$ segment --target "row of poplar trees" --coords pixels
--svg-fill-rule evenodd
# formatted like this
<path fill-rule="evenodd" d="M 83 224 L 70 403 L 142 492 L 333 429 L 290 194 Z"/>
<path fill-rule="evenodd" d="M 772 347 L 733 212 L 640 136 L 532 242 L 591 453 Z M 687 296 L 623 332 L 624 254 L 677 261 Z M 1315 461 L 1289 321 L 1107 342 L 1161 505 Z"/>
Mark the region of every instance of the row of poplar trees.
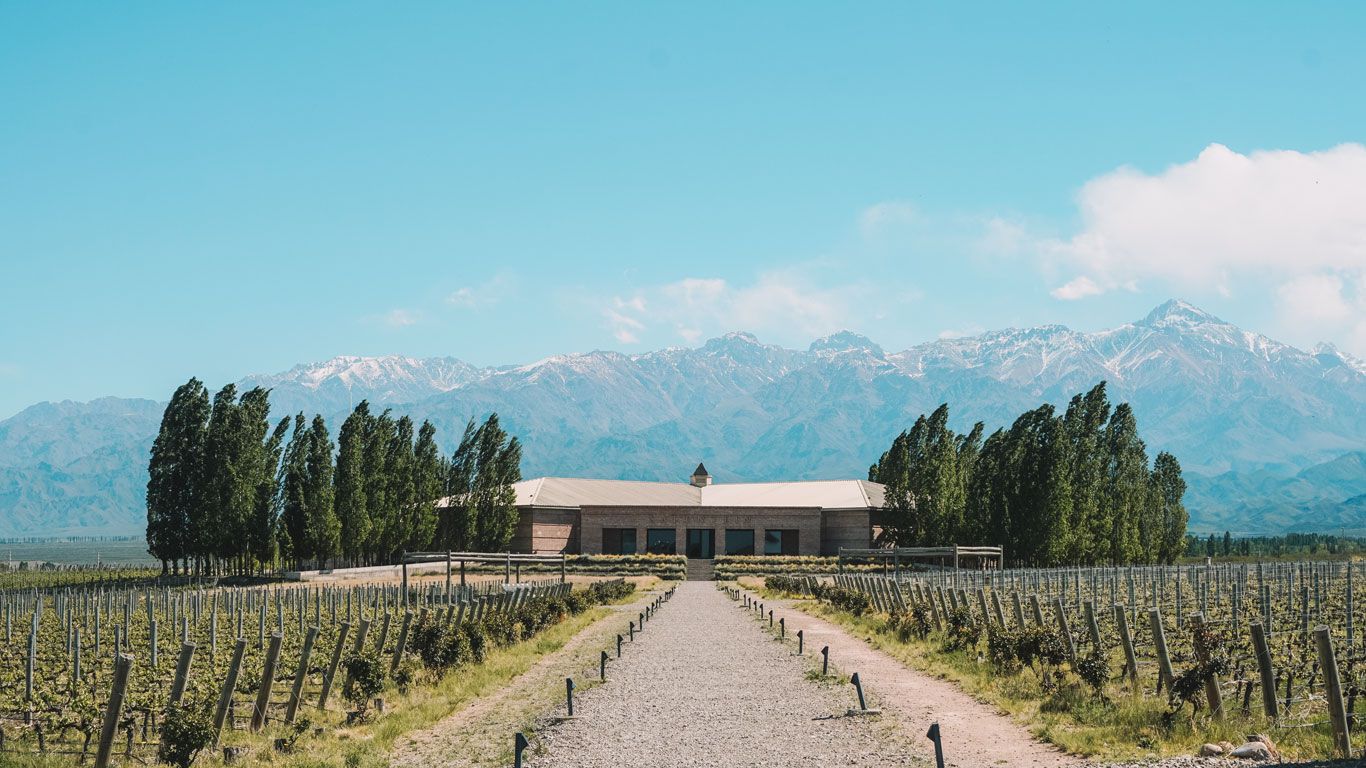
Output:
<path fill-rule="evenodd" d="M 440 547 L 455 550 L 499 551 L 509 544 L 518 520 L 513 484 L 520 481 L 521 444 L 502 429 L 495 413 L 479 424 L 471 420 L 450 459 L 439 451 L 435 428 L 425 420 L 418 428 L 408 416 L 393 417 L 388 410 L 376 415 L 363 400 L 343 422 L 335 445 L 322 415 L 285 417 L 271 427 L 268 389 L 256 388 L 241 393 L 230 383 L 212 397 L 200 380 L 193 379 L 177 389 L 167 406 L 150 456 L 147 492 L 147 538 L 149 551 L 168 570 L 202 573 L 248 573 L 285 565 L 372 564 L 394 562 L 402 552 Z"/>
<path fill-rule="evenodd" d="M 1039 566 L 1172 562 L 1184 553 L 1187 516 L 1182 500 L 1186 486 L 1176 457 L 1160 452 L 1151 465 L 1132 408 L 1126 403 L 1111 407 L 1103 381 L 1088 392 L 1074 396 L 1063 414 L 1046 404 L 1020 415 L 1009 428 L 999 429 L 983 440 L 984 426 L 979 422 L 965 435 L 948 428 L 949 408 L 943 405 L 898 436 L 869 472 L 869 479 L 885 485 L 882 543 L 903 546 L 939 546 L 970 543 L 1002 545 L 1011 564 Z"/>

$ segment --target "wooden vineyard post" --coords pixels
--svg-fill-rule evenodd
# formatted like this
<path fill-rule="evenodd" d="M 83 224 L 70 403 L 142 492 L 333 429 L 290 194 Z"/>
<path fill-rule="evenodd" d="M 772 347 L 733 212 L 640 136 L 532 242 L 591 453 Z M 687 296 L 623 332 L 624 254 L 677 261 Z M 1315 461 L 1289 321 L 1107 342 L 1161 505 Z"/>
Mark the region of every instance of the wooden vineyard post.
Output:
<path fill-rule="evenodd" d="M 251 728 L 253 732 L 260 731 L 265 724 L 281 648 L 282 636 L 279 632 L 272 634 L 267 652 L 257 697 L 251 720 Z"/>
<path fill-rule="evenodd" d="M 1253 622 L 1250 626 L 1254 649 L 1259 669 L 1264 711 L 1266 716 L 1274 720 L 1279 716 L 1274 673 L 1272 662 L 1267 641 L 1263 627 L 1260 622 Z"/>
<path fill-rule="evenodd" d="M 398 640 L 394 651 L 390 669 L 391 676 L 397 670 L 404 652 L 413 616 L 410 610 L 405 613 Z M 422 612 L 425 617 L 426 612 L 425 607 Z"/>
<path fill-rule="evenodd" d="M 1031 594 L 1030 599 L 1031 609 L 1036 626 L 1043 626 L 1045 622 L 1040 602 L 1037 594 Z"/>
<path fill-rule="evenodd" d="M 191 664 L 196 645 L 192 642 L 184 642 L 178 659 L 170 695 L 170 704 L 174 706 L 179 704 L 183 696 L 186 687 Z"/>
<path fill-rule="evenodd" d="M 1084 615 L 1093 649 L 1099 650 L 1101 646 L 1101 640 L 1099 628 L 1097 620 L 1095 616 L 1093 601 L 1085 601 L 1083 605 Z"/>
<path fill-rule="evenodd" d="M 114 738 L 116 734 L 133 659 L 131 655 L 121 654 L 116 657 L 110 696 L 107 703 L 94 765 L 98 768 L 107 768 L 112 750 Z"/>
<path fill-rule="evenodd" d="M 1077 662 L 1077 657 L 1075 644 L 1071 635 L 1061 598 L 1055 598 L 1054 603 L 1057 624 L 1059 631 L 1063 638 L 1068 654 L 1068 660 L 1075 669 Z"/>
<path fill-rule="evenodd" d="M 302 693 L 303 686 L 307 677 L 312 650 L 319 630 L 318 626 L 309 626 L 304 639 L 299 662 L 293 682 L 285 716 L 285 723 L 292 724 L 296 716 Z"/>
<path fill-rule="evenodd" d="M 1344 702 L 1338 667 L 1328 627 L 1321 624 L 1313 630 L 1318 652 L 1320 669 L 1323 676 L 1325 693 L 1334 733 L 1334 741 L 1340 757 L 1350 759 L 1352 755 L 1350 728 Z"/>
<path fill-rule="evenodd" d="M 1138 685 L 1136 656 L 1130 631 L 1126 606 L 1115 606 L 1115 615 L 1119 633 L 1126 659 L 1126 670 L 1132 686 L 1137 689 Z"/>
<path fill-rule="evenodd" d="M 224 681 L 216 707 L 213 728 L 214 732 L 212 746 L 216 747 L 223 728 L 236 684 L 247 643 L 246 639 L 239 637 L 236 642 L 227 675 Z"/>
<path fill-rule="evenodd" d="M 320 694 L 318 708 L 326 709 L 327 701 L 344 651 L 344 647 L 350 628 L 350 622 L 343 621 L 340 625 L 333 655 L 323 682 L 322 690 Z"/>
<path fill-rule="evenodd" d="M 1209 661 L 1209 650 L 1205 642 L 1205 634 L 1204 615 L 1198 612 L 1191 615 L 1192 627 L 1194 635 L 1194 644 L 1197 657 L 1201 665 L 1207 665 Z M 1204 687 L 1212 718 L 1223 719 L 1223 707 L 1222 694 L 1217 677 L 1211 673 L 1206 678 Z"/>
<path fill-rule="evenodd" d="M 1172 684 L 1174 680 L 1174 673 L 1169 657 L 1161 615 L 1159 608 L 1151 608 L 1149 612 L 1150 629 L 1154 642 L 1158 661 L 1159 673 L 1159 691 L 1166 690 L 1170 694 Z"/>

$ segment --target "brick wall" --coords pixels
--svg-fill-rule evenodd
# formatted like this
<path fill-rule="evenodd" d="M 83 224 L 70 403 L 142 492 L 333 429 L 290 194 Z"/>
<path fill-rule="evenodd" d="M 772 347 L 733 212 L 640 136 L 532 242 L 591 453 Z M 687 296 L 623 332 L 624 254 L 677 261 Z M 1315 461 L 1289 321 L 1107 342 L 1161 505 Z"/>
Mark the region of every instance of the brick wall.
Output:
<path fill-rule="evenodd" d="M 820 554 L 822 546 L 822 518 L 820 508 L 792 508 L 654 507 L 646 509 L 627 507 L 583 507 L 580 513 L 579 539 L 581 551 L 586 554 L 602 554 L 602 528 L 632 528 L 636 530 L 637 552 L 645 552 L 648 528 L 674 528 L 677 554 L 686 554 L 687 529 L 714 529 L 715 555 L 724 555 L 725 531 L 729 529 L 749 529 L 754 531 L 756 554 L 763 554 L 764 530 L 769 529 L 798 530 L 800 554 Z"/>

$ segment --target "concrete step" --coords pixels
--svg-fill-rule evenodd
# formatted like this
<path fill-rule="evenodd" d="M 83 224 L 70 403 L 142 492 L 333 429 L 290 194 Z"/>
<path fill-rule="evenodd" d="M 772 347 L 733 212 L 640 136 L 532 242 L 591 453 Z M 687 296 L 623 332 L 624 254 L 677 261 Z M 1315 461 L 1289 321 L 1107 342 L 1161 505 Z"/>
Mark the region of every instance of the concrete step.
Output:
<path fill-rule="evenodd" d="M 705 581 L 713 579 L 714 567 L 713 559 L 693 559 L 691 558 L 687 560 L 686 569 L 686 578 L 690 581 Z"/>

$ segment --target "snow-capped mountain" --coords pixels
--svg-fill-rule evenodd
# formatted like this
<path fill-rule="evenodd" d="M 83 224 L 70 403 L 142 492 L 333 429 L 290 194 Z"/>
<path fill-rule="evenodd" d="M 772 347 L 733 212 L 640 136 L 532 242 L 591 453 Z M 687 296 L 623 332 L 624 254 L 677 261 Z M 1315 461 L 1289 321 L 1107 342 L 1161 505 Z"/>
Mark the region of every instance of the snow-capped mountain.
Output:
<path fill-rule="evenodd" d="M 1229 324 L 1187 303 L 1171 300 L 1136 322 L 1091 334 L 1054 325 L 929 342 L 890 353 L 864 336 L 845 331 L 817 340 L 803 351 L 763 343 L 749 333 L 731 333 L 694 348 L 676 347 L 632 355 L 606 351 L 557 355 L 524 365 L 480 369 L 453 358 L 341 357 L 272 375 L 246 377 L 239 385 L 272 387 L 273 413 L 320 412 L 334 425 L 361 399 L 433 422 L 449 450 L 467 420 L 495 410 L 526 445 L 524 473 L 674 480 L 702 458 L 720 480 L 861 477 L 895 434 L 941 402 L 949 402 L 960 430 L 980 419 L 994 429 L 1043 401 L 1064 404 L 1071 395 L 1106 379 L 1113 400 L 1133 402 L 1149 449 L 1176 453 L 1191 477 L 1193 522 L 1247 531 L 1311 525 L 1332 519 L 1334 530 L 1359 517 L 1360 503 L 1337 497 L 1358 486 L 1338 476 L 1360 463 L 1332 463 L 1349 452 L 1366 450 L 1366 364 L 1327 345 L 1306 352 Z M 95 404 L 40 405 L 0 424 L 0 536 L 61 532 L 135 532 L 141 529 L 146 450 L 160 417 L 157 407 L 127 408 L 127 419 L 109 415 L 123 401 L 108 399 Z M 1280 478 L 1295 488 L 1268 501 L 1256 496 L 1277 484 L 1266 478 Z M 1322 463 L 1338 467 L 1333 474 L 1309 470 Z"/>

